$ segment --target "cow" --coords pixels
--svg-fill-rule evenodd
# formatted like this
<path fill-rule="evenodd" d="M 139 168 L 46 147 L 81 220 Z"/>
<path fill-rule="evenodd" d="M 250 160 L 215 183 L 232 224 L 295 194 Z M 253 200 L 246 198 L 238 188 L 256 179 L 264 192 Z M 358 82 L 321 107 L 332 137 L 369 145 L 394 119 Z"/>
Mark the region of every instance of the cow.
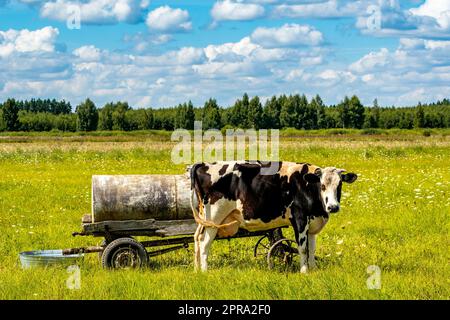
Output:
<path fill-rule="evenodd" d="M 260 231 L 289 226 L 293 227 L 300 256 L 300 272 L 305 273 L 316 267 L 314 258 L 316 237 L 326 224 L 330 214 L 338 212 L 340 208 L 342 182 L 353 183 L 357 178 L 356 173 L 346 173 L 346 170 L 333 167 L 322 168 L 308 163 L 244 161 L 224 161 L 211 163 L 196 163 L 190 168 L 191 188 L 191 204 L 194 217 L 198 224 L 194 237 L 195 247 L 194 267 L 206 272 L 208 255 L 212 242 L 217 235 L 221 237 L 232 237 L 240 228 L 250 231 Z M 271 174 L 263 174 L 263 170 L 269 166 L 276 169 Z"/>

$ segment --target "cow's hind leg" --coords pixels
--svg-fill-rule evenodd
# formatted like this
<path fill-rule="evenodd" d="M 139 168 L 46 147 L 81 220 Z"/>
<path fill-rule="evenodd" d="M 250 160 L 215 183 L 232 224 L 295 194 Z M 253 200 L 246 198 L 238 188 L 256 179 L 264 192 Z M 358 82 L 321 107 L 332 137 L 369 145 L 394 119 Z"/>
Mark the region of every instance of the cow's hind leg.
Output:
<path fill-rule="evenodd" d="M 223 198 L 214 203 L 213 205 L 209 204 L 205 205 L 205 214 L 204 219 L 208 222 L 216 225 L 220 225 L 235 208 L 236 206 L 235 202 L 227 200 Z M 209 252 L 212 242 L 215 238 L 218 232 L 217 227 L 205 225 L 203 233 L 199 237 L 199 246 L 201 270 L 206 272 L 207 268 L 207 260 Z"/>
<path fill-rule="evenodd" d="M 194 235 L 194 269 L 197 271 L 199 269 L 200 265 L 200 240 L 201 234 L 204 228 L 203 226 L 199 224 Z"/>
<path fill-rule="evenodd" d="M 201 265 L 201 270 L 203 271 L 207 271 L 207 261 L 209 252 L 211 245 L 217 234 L 218 230 L 217 228 L 211 227 L 206 227 L 204 231 L 204 235 L 203 236 L 199 242 L 199 253 Z"/>

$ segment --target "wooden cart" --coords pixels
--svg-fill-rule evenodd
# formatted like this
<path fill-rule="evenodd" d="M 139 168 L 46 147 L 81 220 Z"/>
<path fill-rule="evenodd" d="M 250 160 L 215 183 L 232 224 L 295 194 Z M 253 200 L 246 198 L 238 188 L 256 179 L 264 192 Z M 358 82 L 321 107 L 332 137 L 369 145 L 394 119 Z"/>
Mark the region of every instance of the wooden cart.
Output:
<path fill-rule="evenodd" d="M 82 217 L 82 230 L 71 235 L 76 236 L 91 236 L 104 238 L 102 245 L 67 249 L 62 250 L 64 255 L 99 252 L 103 268 L 119 269 L 140 268 L 148 266 L 150 258 L 173 251 L 189 247 L 189 244 L 194 242 L 193 236 L 197 227 L 196 223 L 193 219 L 177 220 L 157 220 L 153 219 L 141 220 L 90 222 L 91 215 L 87 214 Z M 233 238 L 254 237 L 259 237 L 253 249 L 253 256 L 267 259 L 269 268 L 273 269 L 282 263 L 286 268 L 291 265 L 293 255 L 298 252 L 293 241 L 283 238 L 282 232 L 280 228 L 257 232 L 250 232 L 241 229 Z M 137 236 L 152 237 L 148 240 L 142 241 L 135 240 Z M 217 237 L 216 240 L 231 239 Z"/>
<path fill-rule="evenodd" d="M 82 216 L 82 231 L 74 232 L 72 236 L 91 236 L 104 238 L 102 245 L 62 250 L 64 255 L 97 252 L 101 255 L 101 265 L 106 268 L 138 268 L 148 266 L 149 258 L 188 247 L 194 240 L 193 236 L 198 226 L 193 219 L 185 219 L 192 216 L 189 199 L 189 178 L 185 175 L 141 175 L 139 176 L 94 176 L 92 184 L 92 213 Z M 258 232 L 249 232 L 241 229 L 233 238 L 252 237 L 260 237 L 254 246 L 253 255 L 266 257 L 269 268 L 274 268 L 280 265 L 284 268 L 290 266 L 297 251 L 297 246 L 293 241 L 283 238 L 282 232 L 280 228 Z M 137 241 L 134 237 L 151 237 L 144 241 Z M 157 217 L 149 219 L 142 219 L 146 217 Z M 215 239 L 230 239 L 219 237 Z"/>

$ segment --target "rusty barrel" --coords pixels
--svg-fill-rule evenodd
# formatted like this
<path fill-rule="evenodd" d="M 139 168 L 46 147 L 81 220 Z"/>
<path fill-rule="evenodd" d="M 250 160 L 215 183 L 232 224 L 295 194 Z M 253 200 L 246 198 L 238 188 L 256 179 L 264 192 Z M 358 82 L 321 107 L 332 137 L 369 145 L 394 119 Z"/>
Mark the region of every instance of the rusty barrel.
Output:
<path fill-rule="evenodd" d="M 92 177 L 92 221 L 97 222 L 113 220 L 138 220 L 147 219 L 170 220 L 193 219 L 190 203 L 190 180 L 188 174 L 182 175 L 96 175 Z"/>

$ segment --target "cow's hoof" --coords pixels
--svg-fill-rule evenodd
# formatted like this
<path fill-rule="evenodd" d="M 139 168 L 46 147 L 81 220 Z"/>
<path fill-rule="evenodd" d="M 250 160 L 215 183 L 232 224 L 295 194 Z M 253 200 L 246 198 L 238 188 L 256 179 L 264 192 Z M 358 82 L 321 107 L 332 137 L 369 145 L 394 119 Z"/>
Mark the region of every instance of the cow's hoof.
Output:
<path fill-rule="evenodd" d="M 300 270 L 300 273 L 305 274 L 309 273 L 308 272 L 308 268 L 305 264 L 305 266 L 302 266 Z"/>

